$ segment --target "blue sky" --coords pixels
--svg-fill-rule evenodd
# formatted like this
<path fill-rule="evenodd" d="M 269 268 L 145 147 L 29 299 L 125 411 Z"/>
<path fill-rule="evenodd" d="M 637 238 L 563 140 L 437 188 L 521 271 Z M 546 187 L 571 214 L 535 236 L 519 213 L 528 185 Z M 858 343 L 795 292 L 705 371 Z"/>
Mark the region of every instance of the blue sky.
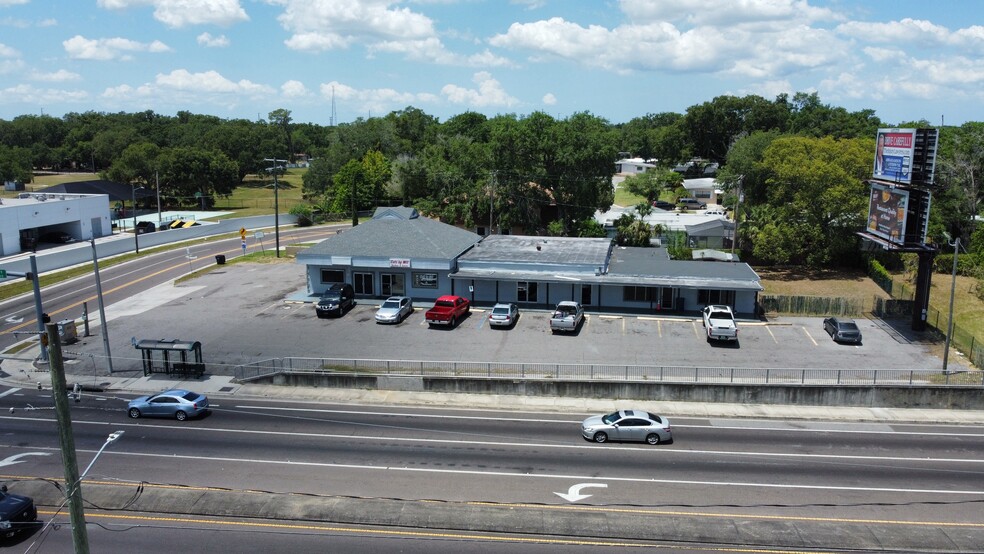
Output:
<path fill-rule="evenodd" d="M 442 120 L 463 112 L 528 114 L 539 109 L 560 118 L 585 110 L 617 124 L 648 113 L 679 112 L 720 95 L 758 94 L 772 100 L 778 93 L 817 92 L 823 102 L 852 110 L 871 108 L 887 124 L 924 119 L 932 124 L 980 121 L 984 85 L 984 3 L 977 0 L 910 1 L 903 0 L 419 0 L 0 0 L 0 119 L 43 113 L 59 117 L 73 111 L 131 112 L 149 110 L 170 116 L 181 110 L 229 118 L 264 119 L 272 109 L 289 108 L 295 121 L 330 124 L 333 96 L 337 123 L 414 106 Z"/>

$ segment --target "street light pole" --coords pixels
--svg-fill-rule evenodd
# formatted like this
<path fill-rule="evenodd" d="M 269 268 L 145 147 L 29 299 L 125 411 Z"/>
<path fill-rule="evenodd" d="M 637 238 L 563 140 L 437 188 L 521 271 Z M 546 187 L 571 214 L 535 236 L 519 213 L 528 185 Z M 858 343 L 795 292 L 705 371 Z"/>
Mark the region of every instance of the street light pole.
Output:
<path fill-rule="evenodd" d="M 274 176 L 275 204 L 275 231 L 276 253 L 276 257 L 280 258 L 280 246 L 279 223 L 279 207 L 278 184 L 278 176 L 279 168 L 278 164 L 282 162 L 286 163 L 288 161 L 274 158 L 264 159 L 263 160 L 274 164 L 272 169 Z"/>
<path fill-rule="evenodd" d="M 131 182 L 132 203 L 133 219 L 133 229 L 135 245 L 135 253 L 139 254 L 139 249 L 138 234 L 136 214 L 135 187 Z"/>
<path fill-rule="evenodd" d="M 949 313 L 945 345 L 943 356 L 943 371 L 946 372 L 948 368 L 948 355 L 950 347 L 953 329 L 953 317 L 956 277 L 957 271 L 958 251 L 960 247 L 960 238 L 956 237 L 952 243 L 948 242 L 949 245 L 954 247 L 952 272 L 951 291 L 949 305 Z"/>

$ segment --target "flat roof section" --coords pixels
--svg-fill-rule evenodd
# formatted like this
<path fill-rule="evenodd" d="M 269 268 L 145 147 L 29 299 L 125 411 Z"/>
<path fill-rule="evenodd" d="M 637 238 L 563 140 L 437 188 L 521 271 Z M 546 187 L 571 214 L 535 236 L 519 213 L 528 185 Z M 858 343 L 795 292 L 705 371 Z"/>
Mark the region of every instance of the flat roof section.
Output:
<path fill-rule="evenodd" d="M 555 237 L 508 235 L 491 235 L 485 237 L 480 243 L 459 258 L 459 262 L 498 262 L 544 264 L 587 265 L 593 267 L 606 267 L 611 239 L 603 238 Z"/>

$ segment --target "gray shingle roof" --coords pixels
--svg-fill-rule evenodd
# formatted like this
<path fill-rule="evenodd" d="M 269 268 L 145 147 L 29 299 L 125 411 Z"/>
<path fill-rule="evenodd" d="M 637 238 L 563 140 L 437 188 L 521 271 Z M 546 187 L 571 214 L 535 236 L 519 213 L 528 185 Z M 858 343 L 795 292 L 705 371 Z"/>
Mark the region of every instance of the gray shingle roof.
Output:
<path fill-rule="evenodd" d="M 297 254 L 298 262 L 303 263 L 306 258 L 322 258 L 326 256 L 346 256 L 423 259 L 454 259 L 481 239 L 480 235 L 430 219 L 416 216 L 416 211 L 411 208 L 378 208 L 373 219 L 329 238 Z"/>

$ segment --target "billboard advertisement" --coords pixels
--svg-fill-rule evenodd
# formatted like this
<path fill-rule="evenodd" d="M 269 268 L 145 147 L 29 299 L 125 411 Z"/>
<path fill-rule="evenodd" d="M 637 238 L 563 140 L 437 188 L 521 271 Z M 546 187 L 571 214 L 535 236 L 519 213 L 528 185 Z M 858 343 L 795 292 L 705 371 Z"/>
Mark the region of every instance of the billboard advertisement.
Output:
<path fill-rule="evenodd" d="M 884 185 L 872 183 L 867 224 L 867 232 L 899 245 L 904 244 L 906 223 L 909 199 L 909 191 Z"/>
<path fill-rule="evenodd" d="M 911 177 L 916 129 L 879 129 L 876 138 L 876 149 L 873 167 L 873 178 L 907 184 L 911 183 Z"/>

